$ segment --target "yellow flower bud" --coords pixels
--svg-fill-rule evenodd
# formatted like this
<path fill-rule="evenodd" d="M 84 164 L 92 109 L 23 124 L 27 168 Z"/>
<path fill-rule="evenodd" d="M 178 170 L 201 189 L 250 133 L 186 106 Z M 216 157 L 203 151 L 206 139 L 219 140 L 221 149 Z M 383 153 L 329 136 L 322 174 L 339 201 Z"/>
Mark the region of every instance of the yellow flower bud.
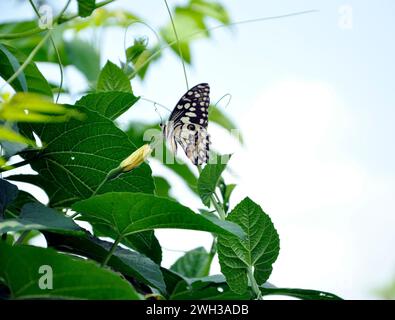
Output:
<path fill-rule="evenodd" d="M 132 170 L 141 165 L 150 154 L 153 150 L 151 146 L 149 144 L 145 144 L 134 152 L 128 157 L 121 162 L 119 167 L 122 171 L 123 172 L 127 172 Z"/>

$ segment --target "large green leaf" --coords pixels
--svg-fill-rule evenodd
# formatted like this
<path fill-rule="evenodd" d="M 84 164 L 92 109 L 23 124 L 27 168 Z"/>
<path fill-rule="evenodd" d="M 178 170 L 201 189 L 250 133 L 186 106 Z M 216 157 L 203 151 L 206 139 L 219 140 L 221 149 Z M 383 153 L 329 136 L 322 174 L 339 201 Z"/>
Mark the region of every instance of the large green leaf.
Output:
<path fill-rule="evenodd" d="M 30 163 L 33 169 L 39 172 L 38 176 L 27 175 L 7 178 L 38 184 L 49 194 L 51 206 L 60 207 L 65 207 L 78 200 L 89 198 L 95 193 L 99 194 L 112 191 L 127 191 L 153 193 L 154 186 L 150 168 L 145 164 L 143 164 L 131 172 L 124 174 L 113 180 L 106 181 L 106 177 L 109 171 L 115 168 L 136 149 L 125 133 L 115 126 L 113 122 L 105 117 L 80 106 L 81 112 L 86 116 L 84 121 L 73 119 L 63 124 L 21 124 L 20 127 L 22 132 L 31 137 L 33 130 L 44 143 L 45 147 L 35 155 Z"/>
<path fill-rule="evenodd" d="M 176 158 L 173 164 L 169 161 L 165 161 L 165 156 L 172 153 L 168 149 L 164 142 L 163 147 L 163 159 L 159 159 L 162 163 L 165 166 L 176 174 L 183 179 L 192 192 L 197 193 L 196 187 L 197 179 L 195 175 L 189 166 L 177 159 Z M 128 128 L 126 131 L 127 134 L 135 144 L 139 147 L 148 142 L 143 140 L 144 134 L 147 130 L 154 129 L 158 129 L 159 125 L 157 124 L 143 124 L 135 122 L 130 122 Z"/>
<path fill-rule="evenodd" d="M 5 210 L 8 205 L 17 197 L 18 193 L 18 188 L 14 185 L 5 180 L 4 180 L 0 178 L 0 221 L 2 218 Z"/>
<path fill-rule="evenodd" d="M 99 77 L 97 85 L 97 91 L 102 92 L 115 91 L 126 92 L 131 93 L 132 91 L 130 82 L 125 73 L 116 65 L 110 61 L 109 60 L 101 71 Z"/>
<path fill-rule="evenodd" d="M 159 266 L 150 259 L 141 254 L 119 247 L 117 247 L 109 261 L 108 265 L 125 276 L 134 278 L 143 283 L 156 288 L 162 293 L 166 292 L 164 280 Z M 84 235 L 74 235 L 44 232 L 49 247 L 53 247 L 58 250 L 80 255 L 84 256 L 102 263 L 108 254 L 112 243 L 94 237 L 87 233 Z"/>
<path fill-rule="evenodd" d="M 210 198 L 214 193 L 221 177 L 222 172 L 225 170 L 227 164 L 227 160 L 231 156 L 217 156 L 213 159 L 215 163 L 208 163 L 203 169 L 198 180 L 197 186 L 199 195 L 203 203 L 208 207 L 210 206 Z"/>
<path fill-rule="evenodd" d="M 75 258 L 62 254 L 56 253 L 55 250 L 29 246 L 10 246 L 0 243 L 0 277 L 4 279 L 11 292 L 11 298 L 26 299 L 30 299 L 34 298 L 39 299 L 51 298 L 72 299 L 139 299 L 139 296 L 131 285 L 126 281 L 113 272 L 98 267 L 95 263 Z M 47 289 L 41 285 L 43 284 L 51 285 L 50 278 L 50 269 L 52 272 L 52 288 Z"/>
<path fill-rule="evenodd" d="M 240 239 L 236 237 L 227 235 L 218 237 L 218 254 L 222 272 L 225 276 L 228 284 L 233 291 L 239 294 L 243 294 L 248 289 L 248 273 L 252 271 L 258 285 L 263 284 L 270 276 L 272 269 L 272 265 L 277 258 L 279 251 L 279 237 L 269 216 L 263 212 L 260 206 L 255 203 L 249 198 L 246 198 L 238 204 L 227 217 L 227 221 L 231 221 L 240 225 L 247 235 L 246 239 Z"/>
<path fill-rule="evenodd" d="M 52 91 L 50 86 L 47 81 L 38 69 L 36 65 L 31 61 L 26 67 L 23 72 L 24 76 L 24 81 L 21 77 L 17 77 L 14 81 L 11 82 L 12 87 L 17 91 L 26 91 L 25 82 L 27 85 L 27 91 L 46 95 L 52 97 Z M 26 60 L 26 57 L 16 49 L 12 47 L 3 44 L 2 46 L 3 50 L 0 50 L 0 75 L 3 79 L 7 80 L 15 73 L 16 59 L 20 65 Z M 9 59 L 10 55 L 16 58 L 11 58 L 11 62 Z M 4 53 L 4 47 L 7 51 L 7 54 Z"/>
<path fill-rule="evenodd" d="M 112 91 L 113 92 L 108 92 L 94 93 L 86 95 L 76 102 L 76 105 L 80 105 L 97 112 L 110 119 L 114 120 L 126 111 L 137 102 L 139 98 L 134 96 L 132 93 Z"/>
<path fill-rule="evenodd" d="M 86 17 L 90 15 L 92 15 L 91 14 L 95 8 L 95 0 L 77 0 L 78 4 L 78 14 L 82 17 Z"/>
<path fill-rule="evenodd" d="M 196 278 L 200 277 L 205 276 L 206 268 L 210 258 L 208 253 L 203 247 L 199 247 L 194 249 L 187 252 L 174 263 L 170 268 L 171 270 L 176 272 L 186 277 L 191 278 Z"/>
<path fill-rule="evenodd" d="M 239 237 L 243 237 L 244 233 L 238 225 L 218 219 L 197 214 L 188 208 L 176 202 L 165 198 L 161 198 L 146 194 L 138 193 L 119 192 L 115 193 L 113 192 L 97 196 L 78 202 L 72 206 L 72 209 L 82 214 L 83 218 L 93 224 L 105 225 L 112 229 L 117 236 L 121 237 L 138 232 L 160 228 L 175 228 L 197 230 L 210 232 L 218 234 L 229 234 Z"/>
<path fill-rule="evenodd" d="M 17 219 L 8 219 L 0 222 L 0 233 L 24 231 L 27 230 L 52 230 L 56 231 L 80 233 L 83 229 L 76 224 L 73 219 L 62 214 L 53 209 L 47 207 L 39 203 L 28 203 L 22 207 L 20 215 Z"/>

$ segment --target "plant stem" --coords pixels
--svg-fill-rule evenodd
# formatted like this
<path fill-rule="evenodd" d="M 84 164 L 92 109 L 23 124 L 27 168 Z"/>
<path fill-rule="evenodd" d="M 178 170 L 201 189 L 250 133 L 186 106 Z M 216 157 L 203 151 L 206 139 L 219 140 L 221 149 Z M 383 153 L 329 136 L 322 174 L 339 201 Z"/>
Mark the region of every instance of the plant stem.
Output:
<path fill-rule="evenodd" d="M 115 177 L 121 173 L 122 173 L 122 170 L 118 167 L 113 169 L 106 175 L 106 176 L 103 180 L 98 186 L 94 192 L 93 192 L 91 196 L 95 196 L 102 186 L 108 181 Z"/>
<path fill-rule="evenodd" d="M 18 33 L 6 34 L 0 34 L 0 39 L 5 40 L 9 40 L 28 37 L 31 36 L 38 34 L 44 31 L 46 31 L 39 27 L 38 27 L 22 32 Z M 62 20 L 61 19 L 70 2 L 69 0 L 66 5 L 62 10 L 58 16 L 54 19 L 54 24 L 61 24 L 72 20 L 78 17 L 80 15 L 76 14 Z M 116 1 L 114 0 L 105 0 L 107 1 L 103 1 L 96 4 L 95 9 L 102 7 L 110 3 Z"/>
<path fill-rule="evenodd" d="M 167 0 L 164 0 L 168 13 L 170 17 L 171 23 L 175 37 L 178 48 L 178 52 L 180 56 L 183 70 L 186 84 L 187 90 L 189 90 L 189 86 L 187 76 L 184 58 L 182 53 L 181 46 L 177 32 L 174 21 L 172 16 L 171 11 L 167 2 Z"/>
<path fill-rule="evenodd" d="M 217 201 L 216 197 L 213 195 L 210 196 L 211 201 L 213 204 L 215 208 L 218 213 L 221 220 L 225 220 L 226 219 L 226 215 L 224 211 L 222 206 L 219 201 Z"/>
<path fill-rule="evenodd" d="M 106 266 L 111 257 L 116 249 L 122 238 L 122 235 L 119 235 L 113 244 L 105 259 L 104 260 L 101 265 L 102 267 Z"/>
<path fill-rule="evenodd" d="M 216 238 L 213 234 L 213 240 L 212 244 L 208 257 L 206 264 L 202 270 L 201 274 L 198 276 L 203 277 L 204 277 L 209 275 L 212 262 L 215 255 L 217 251 L 216 240 Z"/>
<path fill-rule="evenodd" d="M 16 241 L 14 245 L 18 245 L 22 244 L 24 240 L 27 236 L 29 234 L 30 230 L 25 230 L 25 232 L 24 230 Z"/>
<path fill-rule="evenodd" d="M 27 58 L 24 62 L 18 69 L 6 82 L 8 84 L 9 84 L 19 76 L 27 66 L 33 59 L 36 54 L 40 48 L 44 45 L 47 40 L 51 35 L 51 30 L 49 30 L 43 38 L 31 52 Z"/>
<path fill-rule="evenodd" d="M 250 267 L 249 266 L 247 275 L 250 282 L 250 284 L 252 288 L 257 300 L 262 300 L 262 294 L 258 285 L 253 274 L 252 267 Z"/>

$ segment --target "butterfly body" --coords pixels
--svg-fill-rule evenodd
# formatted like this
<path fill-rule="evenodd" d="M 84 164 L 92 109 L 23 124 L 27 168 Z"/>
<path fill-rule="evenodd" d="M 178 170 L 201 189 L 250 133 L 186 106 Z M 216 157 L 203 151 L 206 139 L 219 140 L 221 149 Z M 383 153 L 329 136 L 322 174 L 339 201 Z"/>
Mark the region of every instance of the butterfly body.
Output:
<path fill-rule="evenodd" d="M 209 94 L 210 90 L 208 83 L 201 83 L 188 90 L 181 98 L 170 115 L 169 119 L 163 127 L 163 134 L 173 153 L 176 153 L 178 144 L 182 147 L 188 158 L 196 165 L 200 165 L 207 162 L 210 142 L 210 138 L 207 131 L 208 119 L 208 110 L 210 102 Z"/>

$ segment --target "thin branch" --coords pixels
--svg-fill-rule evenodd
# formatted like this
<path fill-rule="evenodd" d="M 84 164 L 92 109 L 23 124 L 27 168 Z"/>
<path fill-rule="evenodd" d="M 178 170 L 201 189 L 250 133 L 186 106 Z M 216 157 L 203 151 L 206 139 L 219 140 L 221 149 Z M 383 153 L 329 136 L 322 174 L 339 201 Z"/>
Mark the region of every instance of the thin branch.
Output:
<path fill-rule="evenodd" d="M 182 53 L 180 41 L 177 33 L 174 21 L 172 16 L 171 11 L 168 5 L 167 0 L 164 0 L 168 13 L 169 14 L 172 26 L 176 40 L 177 45 L 182 64 L 182 66 L 184 74 L 187 90 L 189 90 L 189 86 L 187 76 L 186 70 L 185 63 Z"/>

